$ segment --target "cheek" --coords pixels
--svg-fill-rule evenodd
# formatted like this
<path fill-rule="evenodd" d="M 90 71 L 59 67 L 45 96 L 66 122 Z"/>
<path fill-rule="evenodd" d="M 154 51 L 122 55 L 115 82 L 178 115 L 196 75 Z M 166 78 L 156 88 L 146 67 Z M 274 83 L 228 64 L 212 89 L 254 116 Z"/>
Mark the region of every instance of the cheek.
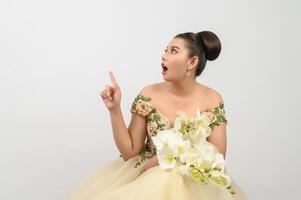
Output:
<path fill-rule="evenodd" d="M 169 63 L 173 71 L 182 72 L 180 71 L 185 71 L 185 61 L 182 57 L 179 57 L 171 59 Z"/>

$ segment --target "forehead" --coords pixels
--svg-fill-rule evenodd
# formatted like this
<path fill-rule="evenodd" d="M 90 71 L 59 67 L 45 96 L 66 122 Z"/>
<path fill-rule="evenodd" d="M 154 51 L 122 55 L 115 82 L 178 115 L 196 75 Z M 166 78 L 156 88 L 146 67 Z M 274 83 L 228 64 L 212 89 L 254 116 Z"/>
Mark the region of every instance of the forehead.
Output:
<path fill-rule="evenodd" d="M 184 46 L 185 44 L 183 39 L 181 38 L 174 38 L 169 42 L 170 43 L 166 46 L 170 48 L 174 46 L 179 47 L 181 49 L 182 49 L 186 46 Z"/>

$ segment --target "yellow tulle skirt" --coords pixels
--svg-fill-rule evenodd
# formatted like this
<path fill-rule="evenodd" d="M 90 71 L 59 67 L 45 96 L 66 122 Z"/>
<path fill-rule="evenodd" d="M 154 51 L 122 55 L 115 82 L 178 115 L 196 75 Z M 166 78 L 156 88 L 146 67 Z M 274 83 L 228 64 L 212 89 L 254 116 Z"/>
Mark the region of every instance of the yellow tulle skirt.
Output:
<path fill-rule="evenodd" d="M 120 157 L 106 162 L 98 167 L 85 177 L 82 180 L 82 181 L 71 190 L 66 193 L 65 200 L 234 200 L 245 200 L 247 199 L 244 193 L 234 181 L 232 177 L 232 187 L 236 194 L 232 195 L 227 189 L 216 184 L 210 182 L 206 185 L 202 183 L 198 182 L 187 176 L 183 176 L 177 167 L 167 170 L 157 166 L 150 168 L 140 175 L 142 168 L 145 163 L 136 168 L 134 166 L 137 160 L 138 155 L 125 161 Z"/>

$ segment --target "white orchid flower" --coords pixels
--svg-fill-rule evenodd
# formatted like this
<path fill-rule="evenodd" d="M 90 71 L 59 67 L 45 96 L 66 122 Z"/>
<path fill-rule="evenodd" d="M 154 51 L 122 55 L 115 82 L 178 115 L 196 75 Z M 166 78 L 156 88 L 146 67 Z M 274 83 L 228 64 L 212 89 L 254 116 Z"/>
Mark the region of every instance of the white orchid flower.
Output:
<path fill-rule="evenodd" d="M 181 174 L 186 175 L 197 181 L 207 183 L 209 180 L 219 185 L 226 186 L 228 190 L 231 183 L 231 179 L 225 172 L 225 161 L 223 155 L 219 153 L 217 148 L 205 139 L 212 133 L 212 129 L 210 126 L 211 120 L 208 112 L 201 112 L 197 109 L 196 117 L 188 117 L 186 113 L 182 111 L 178 111 L 174 124 L 174 128 L 159 131 L 156 136 L 150 137 L 156 147 L 159 164 L 163 169 L 170 169 L 179 164 L 179 170 Z"/>
<path fill-rule="evenodd" d="M 162 150 L 157 153 L 157 157 L 159 162 L 159 165 L 164 169 L 169 169 L 175 167 L 176 163 L 176 158 L 175 160 L 176 156 L 174 150 L 170 148 L 163 148 Z"/>
<path fill-rule="evenodd" d="M 212 168 L 217 168 L 222 170 L 223 171 L 224 171 L 225 165 L 225 161 L 223 155 L 219 153 L 217 153 L 214 160 L 212 164 Z"/>
<path fill-rule="evenodd" d="M 167 130 L 163 130 L 159 132 L 158 132 L 156 136 L 152 136 L 151 139 L 152 139 L 154 144 L 155 144 L 157 150 L 159 151 L 166 147 L 173 148 L 182 141 L 182 137 L 175 131 L 171 129 Z"/>

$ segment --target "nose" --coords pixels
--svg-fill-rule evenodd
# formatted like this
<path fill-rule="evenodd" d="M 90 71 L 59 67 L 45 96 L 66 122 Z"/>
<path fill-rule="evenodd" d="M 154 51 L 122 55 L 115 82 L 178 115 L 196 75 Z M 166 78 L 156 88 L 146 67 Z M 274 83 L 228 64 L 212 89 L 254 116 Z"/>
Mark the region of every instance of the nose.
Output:
<path fill-rule="evenodd" d="M 163 60 L 166 60 L 165 53 L 165 51 L 161 56 L 162 61 Z"/>

